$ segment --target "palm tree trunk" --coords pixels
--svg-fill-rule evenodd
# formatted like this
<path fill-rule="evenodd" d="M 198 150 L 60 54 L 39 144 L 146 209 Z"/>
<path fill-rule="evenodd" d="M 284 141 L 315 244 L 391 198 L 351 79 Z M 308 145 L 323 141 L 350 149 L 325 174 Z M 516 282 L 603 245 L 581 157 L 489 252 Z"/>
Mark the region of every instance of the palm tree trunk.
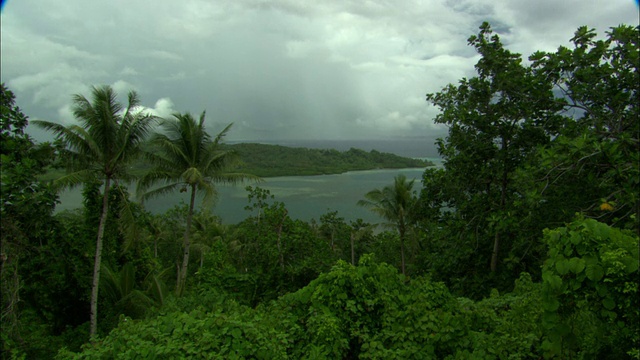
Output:
<path fill-rule="evenodd" d="M 283 224 L 285 220 L 288 213 L 289 212 L 285 209 L 283 217 L 279 225 L 277 233 L 277 246 L 279 254 L 281 270 L 284 271 L 285 268 L 284 263 L 283 253 L 281 243 L 281 236 Z"/>
<path fill-rule="evenodd" d="M 350 238 L 351 252 L 351 259 L 352 265 L 355 265 L 355 254 L 354 247 L 355 237 L 355 233 L 352 231 Z"/>
<path fill-rule="evenodd" d="M 181 296 L 184 291 L 186 280 L 187 275 L 190 252 L 190 232 L 192 221 L 194 207 L 196 194 L 196 185 L 192 185 L 191 197 L 190 202 L 189 211 L 187 217 L 187 225 L 185 230 L 184 239 L 184 249 L 182 267 L 179 274 L 180 278 L 179 284 L 176 288 L 176 295 Z"/>
<path fill-rule="evenodd" d="M 400 233 L 401 249 L 401 264 L 402 274 L 405 275 L 406 275 L 405 268 L 405 247 L 404 231 Z"/>
<path fill-rule="evenodd" d="M 399 216 L 398 226 L 398 230 L 400 238 L 401 246 L 401 264 L 402 274 L 406 276 L 405 267 L 405 238 L 406 228 L 404 216 L 404 211 L 401 210 Z"/>
<path fill-rule="evenodd" d="M 108 214 L 108 200 L 110 185 L 110 178 L 107 176 L 105 180 L 105 187 L 103 197 L 103 203 L 102 212 L 99 224 L 96 245 L 96 250 L 94 262 L 94 269 L 92 289 L 90 304 L 90 338 L 92 339 L 96 336 L 97 330 L 97 305 L 98 301 L 100 277 L 101 263 L 101 259 L 103 244 L 103 239 L 104 231 Z"/>

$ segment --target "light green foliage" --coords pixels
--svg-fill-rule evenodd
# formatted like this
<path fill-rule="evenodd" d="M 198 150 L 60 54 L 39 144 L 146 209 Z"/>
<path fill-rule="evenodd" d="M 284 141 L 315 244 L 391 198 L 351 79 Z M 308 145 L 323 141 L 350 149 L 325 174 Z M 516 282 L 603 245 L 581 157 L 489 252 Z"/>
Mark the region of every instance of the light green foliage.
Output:
<path fill-rule="evenodd" d="M 419 278 L 409 280 L 391 266 L 373 261 L 371 256 L 365 255 L 357 267 L 340 260 L 328 273 L 321 275 L 307 286 L 270 303 L 252 309 L 238 305 L 226 295 L 211 287 L 199 288 L 202 292 L 170 302 L 155 316 L 145 320 L 121 319 L 119 326 L 99 343 L 87 345 L 80 355 L 61 350 L 58 358 L 94 358 L 98 359 L 179 357 L 183 358 L 328 359 L 352 358 L 371 359 L 522 359 L 539 357 L 543 331 L 541 324 L 540 285 L 532 282 L 528 274 L 522 274 L 513 293 L 500 296 L 496 293 L 489 299 L 476 303 L 468 299 L 454 298 L 443 284 Z"/>
<path fill-rule="evenodd" d="M 544 347 L 548 355 L 562 357 L 571 356 L 620 358 L 629 352 L 638 350 L 637 343 L 640 338 L 640 304 L 638 300 L 638 237 L 634 236 L 591 219 L 579 219 L 565 227 L 545 232 L 545 239 L 549 248 L 549 256 L 543 267 L 543 292 L 544 324 L 547 330 Z"/>
<path fill-rule="evenodd" d="M 86 345 L 82 353 L 76 354 L 64 350 L 59 353 L 57 359 L 165 359 L 170 358 L 193 359 L 287 359 L 287 348 L 291 341 L 281 329 L 287 325 L 286 319 L 272 317 L 247 308 L 228 305 L 223 309 L 209 309 L 199 308 L 189 312 L 168 312 L 146 321 L 137 321 L 123 316 L 118 327 L 112 331 L 110 335 L 93 345 Z"/>

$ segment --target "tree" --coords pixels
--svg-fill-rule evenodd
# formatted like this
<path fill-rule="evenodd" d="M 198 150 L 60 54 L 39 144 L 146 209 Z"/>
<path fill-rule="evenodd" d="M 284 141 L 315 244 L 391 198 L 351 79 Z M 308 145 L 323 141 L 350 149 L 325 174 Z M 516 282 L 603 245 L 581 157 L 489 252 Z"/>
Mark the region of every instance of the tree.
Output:
<path fill-rule="evenodd" d="M 67 163 L 68 173 L 54 182 L 56 186 L 62 188 L 75 186 L 93 179 L 104 179 L 104 189 L 101 215 L 97 233 L 91 300 L 90 325 L 90 336 L 95 337 L 97 330 L 98 299 L 103 243 L 103 237 L 109 210 L 109 192 L 113 182 L 133 179 L 129 166 L 140 153 L 140 146 L 147 136 L 154 117 L 139 110 L 140 101 L 136 92 L 129 92 L 126 107 L 118 102 L 116 94 L 109 85 L 91 88 L 91 100 L 80 94 L 74 94 L 72 112 L 80 124 L 67 126 L 47 121 L 34 121 L 35 124 L 54 133 L 59 141 L 65 145 L 62 154 Z"/>
<path fill-rule="evenodd" d="M 416 199 L 412 189 L 415 180 L 407 181 L 406 176 L 402 174 L 394 177 L 394 184 L 390 186 L 386 186 L 382 189 L 375 189 L 368 192 L 365 196 L 366 200 L 359 200 L 357 205 L 369 208 L 373 212 L 390 222 L 384 225 L 395 227 L 399 233 L 401 249 L 401 267 L 403 275 L 406 275 L 405 266 L 405 238 L 408 228 L 413 223 L 412 212 Z"/>
<path fill-rule="evenodd" d="M 47 242 L 55 226 L 51 216 L 57 200 L 55 193 L 45 184 L 38 181 L 37 176 L 41 175 L 53 157 L 53 148 L 47 144 L 36 145 L 24 130 L 28 123 L 27 117 L 16 104 L 14 94 L 2 83 L 0 89 L 0 225 L 0 279 L 2 342 L 1 357 L 10 356 L 6 351 L 11 350 L 15 341 L 22 342 L 19 332 L 20 296 L 25 274 L 21 269 L 22 260 L 33 258 Z"/>
<path fill-rule="evenodd" d="M 457 86 L 450 84 L 438 93 L 427 95 L 427 99 L 442 110 L 434 122 L 449 125 L 449 133 L 446 139 L 438 142 L 439 152 L 444 159 L 445 177 L 438 173 L 438 178 L 445 181 L 437 184 L 431 182 L 424 188 L 442 187 L 439 205 L 451 207 L 458 220 L 465 224 L 469 237 L 476 237 L 476 243 L 491 242 L 490 270 L 496 272 L 503 242 L 513 238 L 517 227 L 510 214 L 519 195 L 514 188 L 513 180 L 517 169 L 535 154 L 537 146 L 548 143 L 557 130 L 560 118 L 557 114 L 562 105 L 553 97 L 551 84 L 522 64 L 521 56 L 505 49 L 498 36 L 493 34 L 488 23 L 483 23 L 477 36 L 471 36 L 468 41 L 482 57 L 475 66 L 478 75 L 470 79 L 462 79 Z M 433 199 L 425 198 L 428 203 Z"/>
<path fill-rule="evenodd" d="M 151 148 L 146 154 L 146 159 L 154 166 L 139 180 L 137 193 L 144 199 L 150 198 L 178 190 L 183 193 L 189 189 L 191 193 L 183 244 L 183 260 L 179 272 L 176 287 L 176 293 L 180 295 L 184 291 L 187 275 L 190 253 L 190 233 L 197 191 L 204 191 L 204 202 L 208 203 L 214 199 L 216 193 L 214 183 L 237 183 L 246 179 L 257 179 L 252 175 L 227 171 L 238 159 L 236 153 L 230 150 L 223 150 L 222 141 L 230 129 L 232 124 L 227 125 L 213 140 L 204 128 L 205 112 L 203 112 L 197 122 L 190 113 L 183 114 L 177 113 L 173 115 L 173 119 L 167 119 L 162 124 L 165 133 L 155 133 L 150 142 Z M 163 183 L 161 187 L 148 191 L 154 184 Z"/>
<path fill-rule="evenodd" d="M 618 226 L 639 230 L 638 223 L 640 172 L 640 138 L 639 105 L 640 73 L 638 69 L 640 62 L 640 27 L 618 26 L 608 31 L 606 39 L 596 39 L 596 30 L 585 27 L 579 27 L 572 39 L 573 48 L 561 47 L 554 53 L 536 52 L 531 58 L 534 70 L 550 81 L 563 104 L 565 126 L 558 137 L 541 151 L 539 163 L 532 172 L 536 178 L 543 180 L 538 191 L 541 198 L 548 202 L 561 197 L 568 213 L 582 212 L 587 216 Z"/>

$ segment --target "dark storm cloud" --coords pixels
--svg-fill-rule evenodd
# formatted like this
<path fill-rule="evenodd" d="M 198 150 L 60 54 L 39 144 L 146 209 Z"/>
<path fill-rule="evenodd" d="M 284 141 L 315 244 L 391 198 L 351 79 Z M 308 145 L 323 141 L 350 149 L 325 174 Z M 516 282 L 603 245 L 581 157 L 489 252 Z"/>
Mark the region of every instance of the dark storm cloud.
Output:
<path fill-rule="evenodd" d="M 551 51 L 569 40 L 579 25 L 595 26 L 600 32 L 622 23 L 637 23 L 637 7 L 633 1 L 560 2 L 547 0 L 539 2 L 523 1 L 497 2 L 491 1 L 333 1 L 303 2 L 291 0 L 269 1 L 125 1 L 93 2 L 81 1 L 12 1 L 4 8 L 2 16 L 2 78 L 17 94 L 20 105 L 30 117 L 70 123 L 74 121 L 69 108 L 72 93 L 87 93 L 90 84 L 111 84 L 121 95 L 132 88 L 139 92 L 146 107 L 158 115 L 167 116 L 175 111 L 199 113 L 205 109 L 212 128 L 217 129 L 229 122 L 235 122 L 231 138 L 248 140 L 384 138 L 398 138 L 409 135 L 431 137 L 441 134 L 446 130 L 431 123 L 437 110 L 425 102 L 424 95 L 471 74 L 478 55 L 465 43 L 483 21 L 489 21 L 508 47 L 526 56 L 537 50 Z"/>

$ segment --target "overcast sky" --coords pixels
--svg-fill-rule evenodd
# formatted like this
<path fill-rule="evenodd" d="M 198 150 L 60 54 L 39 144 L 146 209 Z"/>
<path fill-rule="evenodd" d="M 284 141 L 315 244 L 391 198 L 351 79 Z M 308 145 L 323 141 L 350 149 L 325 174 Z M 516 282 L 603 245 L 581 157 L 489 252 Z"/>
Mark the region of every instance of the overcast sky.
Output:
<path fill-rule="evenodd" d="M 638 25 L 638 4 L 632 0 L 460 0 L 427 0 L 423 1 L 377 0 L 296 1 L 128 0 L 95 1 L 79 0 L 10 0 L 4 6 L 1 17 L 1 78 L 16 94 L 20 106 L 31 119 L 42 119 L 70 124 L 74 121 L 69 109 L 72 94 L 87 93 L 91 85 L 110 84 L 122 95 L 132 88 L 139 93 L 144 105 L 162 117 L 177 111 L 198 114 L 206 109 L 209 129 L 219 131 L 224 123 L 235 122 L 230 140 L 264 141 L 302 139 L 393 139 L 441 136 L 446 130 L 432 122 L 437 110 L 425 101 L 425 93 L 435 92 L 465 76 L 473 76 L 477 55 L 467 44 L 467 38 L 476 33 L 482 21 L 489 21 L 509 49 L 527 56 L 537 50 L 554 51 L 560 45 L 566 45 L 581 24 L 596 28 L 599 34 L 618 24 Z"/>

